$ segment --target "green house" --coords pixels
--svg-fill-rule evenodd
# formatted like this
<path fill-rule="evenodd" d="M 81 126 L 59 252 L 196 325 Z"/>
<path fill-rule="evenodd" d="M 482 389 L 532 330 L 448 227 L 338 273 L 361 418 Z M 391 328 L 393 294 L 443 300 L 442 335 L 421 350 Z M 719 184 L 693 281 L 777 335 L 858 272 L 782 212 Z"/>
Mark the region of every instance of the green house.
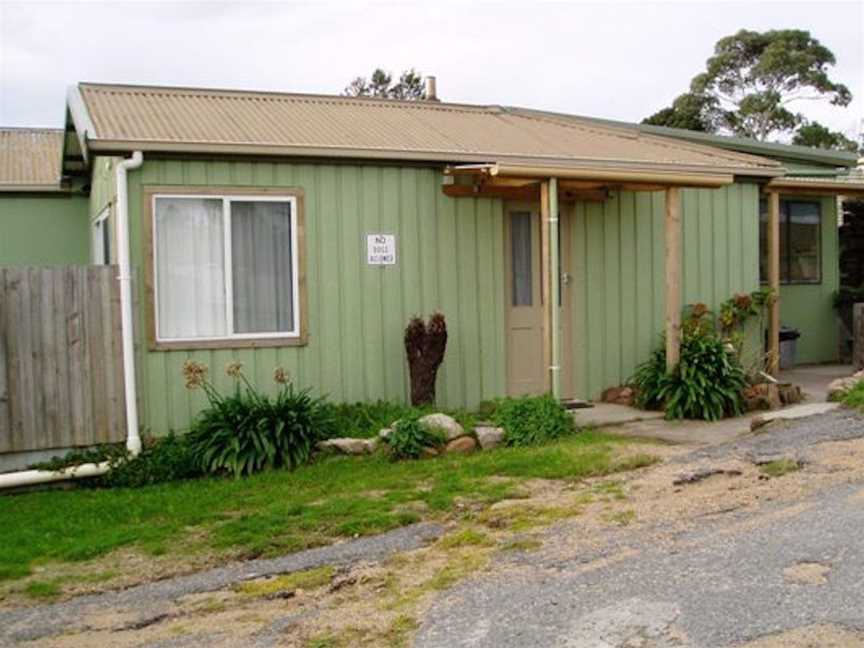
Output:
<path fill-rule="evenodd" d="M 594 399 L 606 388 L 624 383 L 666 335 L 674 341 L 682 305 L 701 301 L 712 308 L 737 293 L 754 291 L 771 275 L 769 196 L 778 195 L 779 310 L 771 321 L 801 329 L 799 360 L 810 364 L 837 360 L 837 325 L 830 298 L 837 287 L 837 196 L 864 190 L 852 173 L 856 156 L 505 107 L 292 94 L 89 84 L 70 89 L 65 132 L 57 135 L 52 196 L 0 188 L 0 265 L 118 262 L 118 164 L 138 152 L 143 162 L 127 172 L 129 247 L 133 272 L 135 369 L 140 426 L 155 433 L 184 429 L 203 404 L 201 393 L 185 390 L 180 368 L 190 357 L 206 363 L 216 384 L 230 385 L 221 367 L 240 359 L 252 381 L 269 386 L 275 366 L 286 368 L 296 384 L 341 401 L 407 399 L 408 381 L 401 334 L 410 316 L 441 310 L 448 322 L 449 342 L 438 385 L 438 400 L 447 407 L 469 407 L 501 395 L 552 390 L 563 398 Z"/>

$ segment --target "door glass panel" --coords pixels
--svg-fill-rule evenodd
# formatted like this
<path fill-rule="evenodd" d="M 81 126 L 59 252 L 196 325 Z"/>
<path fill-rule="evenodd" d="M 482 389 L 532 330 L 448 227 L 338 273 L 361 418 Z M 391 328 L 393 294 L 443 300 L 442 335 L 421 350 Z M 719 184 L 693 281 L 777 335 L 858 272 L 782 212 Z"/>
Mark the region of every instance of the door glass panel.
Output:
<path fill-rule="evenodd" d="M 511 235 L 512 273 L 512 306 L 529 306 L 533 305 L 532 248 L 532 220 L 530 212 L 519 212 L 510 214 Z"/>

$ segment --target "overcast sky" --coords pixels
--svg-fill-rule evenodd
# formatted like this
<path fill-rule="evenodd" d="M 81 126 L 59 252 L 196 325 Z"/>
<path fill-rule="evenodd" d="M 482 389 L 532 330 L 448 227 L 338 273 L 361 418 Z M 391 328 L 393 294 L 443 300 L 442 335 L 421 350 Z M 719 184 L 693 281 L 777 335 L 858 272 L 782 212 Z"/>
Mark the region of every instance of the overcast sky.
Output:
<path fill-rule="evenodd" d="M 783 28 L 806 28 L 834 52 L 838 62 L 831 75 L 849 86 L 856 98 L 846 109 L 809 103 L 801 108 L 812 117 L 854 137 L 864 115 L 864 0 L 841 2 L 669 2 L 665 3 L 509 2 L 283 2 L 61 2 L 0 0 L 0 125 L 61 126 L 65 88 L 78 81 L 95 81 L 337 93 L 356 75 L 367 75 L 377 65 L 395 72 L 410 67 L 438 77 L 439 96 L 446 101 L 508 104 L 637 122 L 667 104 L 702 70 L 716 40 L 741 28 L 760 30 Z"/>

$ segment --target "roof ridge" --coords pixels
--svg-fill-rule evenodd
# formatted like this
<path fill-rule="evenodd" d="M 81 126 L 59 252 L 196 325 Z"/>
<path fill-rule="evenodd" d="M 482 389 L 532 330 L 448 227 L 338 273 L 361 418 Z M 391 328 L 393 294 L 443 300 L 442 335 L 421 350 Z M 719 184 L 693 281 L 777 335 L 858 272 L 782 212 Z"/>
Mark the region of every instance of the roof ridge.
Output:
<path fill-rule="evenodd" d="M 62 128 L 51 127 L 21 126 L 0 126 L 0 132 L 29 132 L 34 133 L 38 132 L 47 133 L 61 133 L 65 130 Z"/>
<path fill-rule="evenodd" d="M 416 109 L 495 113 L 505 110 L 501 105 L 401 99 L 396 99 L 372 96 L 357 96 L 317 93 L 303 93 L 272 90 L 263 90 L 182 86 L 121 84 L 90 82 L 81 82 L 77 85 L 82 89 L 91 89 L 99 91 L 108 91 L 145 92 L 185 96 L 216 95 L 232 96 L 240 98 L 256 97 L 328 103 L 351 103 L 373 105 L 391 108 L 399 107 Z"/>

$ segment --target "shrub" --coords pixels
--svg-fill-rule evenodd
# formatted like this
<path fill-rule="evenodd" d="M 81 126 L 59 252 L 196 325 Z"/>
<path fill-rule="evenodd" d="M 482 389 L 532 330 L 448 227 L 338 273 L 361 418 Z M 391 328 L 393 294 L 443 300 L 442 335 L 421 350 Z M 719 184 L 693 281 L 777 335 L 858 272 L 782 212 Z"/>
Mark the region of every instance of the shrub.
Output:
<path fill-rule="evenodd" d="M 234 393 L 228 396 L 221 395 L 206 379 L 207 367 L 190 360 L 183 366 L 188 388 L 203 387 L 210 405 L 195 418 L 188 435 L 188 442 L 199 469 L 209 473 L 229 473 L 237 477 L 250 474 L 268 468 L 286 467 L 292 469 L 308 461 L 316 442 L 329 435 L 333 428 L 332 410 L 323 399 L 314 399 L 307 390 L 296 391 L 281 369 L 277 369 L 274 377 L 280 388 L 274 398 L 259 392 L 246 380 L 239 363 L 231 363 L 225 371 L 237 381 Z"/>
<path fill-rule="evenodd" d="M 370 438 L 377 436 L 381 429 L 390 427 L 397 420 L 415 415 L 421 411 L 404 404 L 380 400 L 372 403 L 359 402 L 355 403 L 328 404 L 333 423 L 331 432 L 335 437 Z"/>
<path fill-rule="evenodd" d="M 864 410 L 864 380 L 862 380 L 839 398 L 840 402 L 846 407 Z"/>
<path fill-rule="evenodd" d="M 420 422 L 418 415 L 414 415 L 401 419 L 394 423 L 390 433 L 385 440 L 390 450 L 391 456 L 394 460 L 405 459 L 416 459 L 422 456 L 426 448 L 439 448 L 445 443 L 445 437 L 440 431 L 427 426 Z"/>
<path fill-rule="evenodd" d="M 104 475 L 80 482 L 83 485 L 98 487 L 136 487 L 202 476 L 202 472 L 196 464 L 195 459 L 185 437 L 177 436 L 173 432 L 165 437 L 144 437 L 142 451 L 136 456 L 131 456 L 122 444 L 103 445 L 69 452 L 65 456 L 31 466 L 36 469 L 56 471 L 87 463 L 109 462 L 111 469 Z"/>
<path fill-rule="evenodd" d="M 111 487 L 136 487 L 178 480 L 200 477 L 202 472 L 185 437 L 176 435 L 172 432 L 168 436 L 157 438 L 150 437 L 144 439 L 142 450 L 137 456 L 132 457 L 128 454 L 118 460 L 114 461 L 108 473 L 99 479 L 100 485 Z"/>
<path fill-rule="evenodd" d="M 492 415 L 493 423 L 505 429 L 505 442 L 511 446 L 527 446 L 541 444 L 558 438 L 573 431 L 575 426 L 571 415 L 559 402 L 550 395 L 529 396 L 499 399 Z"/>
<path fill-rule="evenodd" d="M 636 405 L 644 409 L 665 409 L 667 419 L 701 419 L 713 421 L 728 415 L 740 415 L 743 411 L 743 390 L 746 385 L 745 373 L 735 355 L 729 352 L 723 340 L 714 333 L 699 331 L 689 331 L 685 330 L 682 337 L 680 363 L 669 373 L 666 368 L 665 344 L 653 352 L 649 360 L 638 367 L 631 381 L 637 388 Z"/>

